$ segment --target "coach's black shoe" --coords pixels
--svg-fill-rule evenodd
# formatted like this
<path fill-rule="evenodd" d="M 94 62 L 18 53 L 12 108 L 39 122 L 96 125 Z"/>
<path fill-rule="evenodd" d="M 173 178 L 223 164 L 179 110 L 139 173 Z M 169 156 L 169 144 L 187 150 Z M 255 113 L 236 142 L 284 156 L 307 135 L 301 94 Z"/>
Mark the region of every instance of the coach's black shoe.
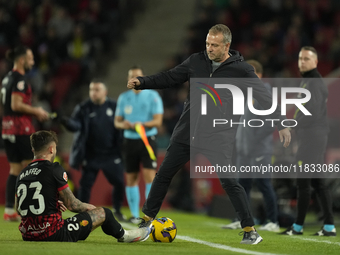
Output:
<path fill-rule="evenodd" d="M 294 226 L 292 226 L 288 228 L 284 231 L 278 234 L 285 235 L 301 235 L 303 234 L 303 230 L 299 231 L 295 231 L 293 227 Z"/>
<path fill-rule="evenodd" d="M 336 236 L 336 230 L 334 227 L 332 231 L 328 231 L 324 230 L 324 228 L 321 229 L 321 230 L 314 234 L 312 235 L 315 236 Z"/>
<path fill-rule="evenodd" d="M 149 228 L 151 227 L 151 224 L 153 220 L 154 219 L 148 220 L 143 217 L 144 218 L 140 218 L 140 223 L 138 225 L 139 229 L 140 228 L 146 227 Z"/>
<path fill-rule="evenodd" d="M 239 243 L 244 244 L 248 244 L 255 245 L 263 241 L 263 239 L 256 231 L 253 230 L 249 232 L 244 231 L 240 232 L 240 236 L 241 235 L 243 234 L 243 238 L 241 242 Z"/>

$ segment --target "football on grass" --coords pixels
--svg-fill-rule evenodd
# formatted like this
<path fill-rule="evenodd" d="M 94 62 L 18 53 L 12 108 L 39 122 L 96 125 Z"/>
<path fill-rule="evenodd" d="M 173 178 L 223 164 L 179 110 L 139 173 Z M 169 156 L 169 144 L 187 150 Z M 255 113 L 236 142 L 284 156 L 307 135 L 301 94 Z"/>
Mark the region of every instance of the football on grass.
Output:
<path fill-rule="evenodd" d="M 171 219 L 165 217 L 154 219 L 151 226 L 151 230 L 150 237 L 154 242 L 161 242 L 168 243 L 173 242 L 175 238 L 177 233 L 177 229 L 176 225 Z"/>

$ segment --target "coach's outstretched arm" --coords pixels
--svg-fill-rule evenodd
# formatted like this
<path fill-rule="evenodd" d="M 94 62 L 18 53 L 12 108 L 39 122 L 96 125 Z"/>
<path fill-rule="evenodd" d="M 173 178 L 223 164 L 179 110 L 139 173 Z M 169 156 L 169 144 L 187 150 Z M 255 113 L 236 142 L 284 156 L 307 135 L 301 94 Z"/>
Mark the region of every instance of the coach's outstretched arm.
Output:
<path fill-rule="evenodd" d="M 64 189 L 60 191 L 59 190 L 60 199 L 64 204 L 67 208 L 69 210 L 73 212 L 83 212 L 91 210 L 96 208 L 94 205 L 90 204 L 84 203 L 79 200 L 74 196 L 69 187 L 68 187 Z"/>
<path fill-rule="evenodd" d="M 158 73 L 154 75 L 133 78 L 128 81 L 127 88 L 132 89 L 164 89 L 173 87 L 178 86 L 189 80 L 190 61 L 190 57 L 182 63 L 170 70 Z"/>

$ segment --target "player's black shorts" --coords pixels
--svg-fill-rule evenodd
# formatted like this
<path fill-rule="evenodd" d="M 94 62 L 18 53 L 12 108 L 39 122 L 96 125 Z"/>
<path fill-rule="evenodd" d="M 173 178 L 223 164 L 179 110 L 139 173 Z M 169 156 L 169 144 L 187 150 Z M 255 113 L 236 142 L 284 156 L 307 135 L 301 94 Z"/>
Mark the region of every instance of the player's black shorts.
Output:
<path fill-rule="evenodd" d="M 44 241 L 51 241 L 72 242 L 76 242 L 79 240 L 84 240 L 88 237 L 91 232 L 92 228 L 92 221 L 90 215 L 86 212 L 82 212 L 84 213 L 77 214 L 72 217 L 65 219 L 65 221 L 64 226 L 53 235 L 43 240 Z"/>
<path fill-rule="evenodd" d="M 3 139 L 6 153 L 8 161 L 11 163 L 19 163 L 23 161 L 24 160 L 32 160 L 33 158 L 33 154 L 32 149 L 30 143 L 30 136 L 26 135 L 17 135 L 19 136 L 11 135 L 3 136 Z"/>
<path fill-rule="evenodd" d="M 157 162 L 152 160 L 142 140 L 140 139 L 129 139 L 125 138 L 124 140 L 123 147 L 123 156 L 126 169 L 126 172 L 131 173 L 135 172 L 139 172 L 140 167 L 140 163 L 142 163 L 144 169 L 145 168 L 156 169 L 157 167 Z M 152 137 L 148 137 L 148 139 L 149 143 L 153 150 L 157 158 L 157 151 L 156 140 L 155 136 L 150 136 Z"/>

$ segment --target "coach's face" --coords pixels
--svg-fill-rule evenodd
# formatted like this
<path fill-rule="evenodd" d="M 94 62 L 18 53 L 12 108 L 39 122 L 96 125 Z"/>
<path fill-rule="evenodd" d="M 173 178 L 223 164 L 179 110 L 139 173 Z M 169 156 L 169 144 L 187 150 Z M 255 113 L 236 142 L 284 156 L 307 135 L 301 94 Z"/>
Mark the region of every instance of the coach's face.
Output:
<path fill-rule="evenodd" d="M 301 50 L 299 54 L 298 66 L 301 73 L 307 72 L 311 70 L 316 68 L 318 62 L 317 57 L 312 51 L 308 50 Z"/>
<path fill-rule="evenodd" d="M 89 95 L 91 100 L 94 104 L 98 104 L 100 105 L 104 103 L 106 99 L 107 95 L 107 90 L 104 84 L 102 83 L 97 82 L 93 82 L 90 84 L 89 91 Z"/>
<path fill-rule="evenodd" d="M 222 33 L 212 34 L 208 33 L 206 40 L 206 48 L 207 54 L 210 60 L 217 62 L 223 62 L 229 57 L 228 53 L 229 51 L 230 43 L 224 43 L 223 41 L 223 37 Z"/>

